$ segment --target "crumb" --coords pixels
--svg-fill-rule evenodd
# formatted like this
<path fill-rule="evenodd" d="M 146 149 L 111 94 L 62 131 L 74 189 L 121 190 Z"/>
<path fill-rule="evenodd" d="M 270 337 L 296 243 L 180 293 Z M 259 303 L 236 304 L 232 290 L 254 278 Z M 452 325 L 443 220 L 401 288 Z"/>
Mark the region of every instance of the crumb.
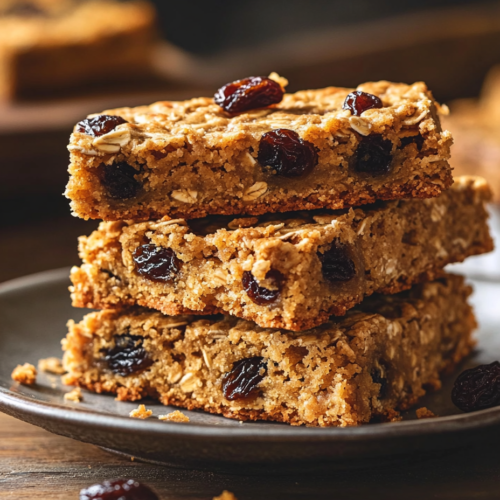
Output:
<path fill-rule="evenodd" d="M 423 407 L 416 410 L 416 415 L 418 419 L 434 418 L 438 416 L 434 414 L 434 413 L 425 407 Z"/>
<path fill-rule="evenodd" d="M 65 400 L 70 401 L 77 403 L 81 402 L 83 398 L 83 397 L 81 393 L 81 389 L 78 387 L 73 390 L 72 391 L 65 394 L 64 397 Z"/>
<path fill-rule="evenodd" d="M 132 463 L 133 462 L 135 461 L 135 457 L 133 456 L 130 457 Z"/>
<path fill-rule="evenodd" d="M 62 361 L 58 358 L 54 357 L 50 357 L 45 359 L 40 359 L 38 363 L 38 369 L 41 371 L 58 375 L 61 375 L 67 372 L 62 365 Z"/>
<path fill-rule="evenodd" d="M 398 411 L 391 409 L 387 411 L 385 417 L 387 422 L 395 422 L 402 421 L 402 417 Z"/>
<path fill-rule="evenodd" d="M 160 415 L 157 419 L 164 421 L 169 421 L 173 422 L 186 423 L 190 421 L 189 417 L 188 417 L 181 412 L 177 410 L 175 411 L 165 415 Z"/>
<path fill-rule="evenodd" d="M 153 412 L 151 410 L 147 410 L 144 404 L 140 404 L 137 409 L 132 410 L 129 414 L 130 417 L 133 418 L 145 419 L 151 416 Z"/>
<path fill-rule="evenodd" d="M 23 365 L 19 365 L 12 371 L 11 378 L 15 381 L 27 385 L 31 385 L 35 384 L 36 380 L 37 372 L 36 368 L 32 364 L 26 363 Z"/>
<path fill-rule="evenodd" d="M 237 499 L 234 494 L 226 490 L 224 490 L 221 495 L 213 498 L 213 500 L 237 500 Z"/>

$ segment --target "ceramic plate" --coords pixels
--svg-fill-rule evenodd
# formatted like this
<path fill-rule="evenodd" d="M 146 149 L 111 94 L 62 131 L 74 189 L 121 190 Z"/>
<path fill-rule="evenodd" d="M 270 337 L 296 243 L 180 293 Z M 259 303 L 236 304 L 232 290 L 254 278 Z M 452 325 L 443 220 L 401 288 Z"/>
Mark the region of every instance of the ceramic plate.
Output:
<path fill-rule="evenodd" d="M 308 428 L 261 422 L 241 423 L 218 416 L 183 410 L 190 418 L 190 424 L 167 423 L 152 419 L 143 421 L 128 418 L 128 414 L 138 403 L 115 402 L 113 396 L 97 395 L 83 390 L 84 400 L 78 404 L 64 401 L 63 395 L 72 389 L 61 385 L 59 377 L 41 373 L 35 387 L 20 386 L 10 380 L 11 371 L 19 363 L 29 362 L 36 365 L 40 358 L 61 355 L 60 341 L 66 332 L 66 323 L 70 317 L 78 321 L 86 311 L 71 308 L 68 290 L 68 269 L 62 269 L 22 278 L 0 285 L 0 410 L 49 431 L 142 459 L 180 467 L 225 470 L 243 467 L 246 472 L 250 470 L 273 470 L 280 467 L 310 467 L 327 462 L 333 467 L 356 467 L 398 459 L 404 455 L 451 449 L 487 438 L 500 423 L 500 407 L 465 415 L 461 413 L 450 402 L 450 389 L 456 374 L 446 379 L 442 390 L 427 396 L 421 404 L 441 416 L 434 419 L 416 420 L 413 412 L 406 413 L 402 422 L 364 425 L 356 428 Z M 477 350 L 460 369 L 500 358 L 500 282 L 471 279 L 475 289 L 473 299 L 480 325 L 477 335 L 479 342 Z M 156 416 L 167 412 L 167 408 L 148 400 L 147 405 Z"/>

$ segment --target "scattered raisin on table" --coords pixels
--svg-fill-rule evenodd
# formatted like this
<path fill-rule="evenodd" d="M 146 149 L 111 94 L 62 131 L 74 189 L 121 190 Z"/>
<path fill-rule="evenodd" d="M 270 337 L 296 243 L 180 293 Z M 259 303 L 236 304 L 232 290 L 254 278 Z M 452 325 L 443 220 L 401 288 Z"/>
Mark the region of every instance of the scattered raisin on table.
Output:
<path fill-rule="evenodd" d="M 106 190 L 109 197 L 113 199 L 120 200 L 129 199 L 135 197 L 141 188 L 141 183 L 134 178 L 139 172 L 125 162 L 120 162 L 109 165 L 103 164 L 101 167 L 101 183 Z"/>
<path fill-rule="evenodd" d="M 362 91 L 355 91 L 348 94 L 345 100 L 343 105 L 343 109 L 351 111 L 354 116 L 358 116 L 369 109 L 378 108 L 382 108 L 383 104 L 380 98 L 372 94 L 367 93 Z"/>
<path fill-rule="evenodd" d="M 177 257 L 174 251 L 170 248 L 158 247 L 153 244 L 147 244 L 137 247 L 133 254 L 133 259 L 135 263 L 137 272 L 142 276 L 152 281 L 161 282 L 165 283 L 171 281 L 179 271 L 181 267 L 181 262 Z"/>
<path fill-rule="evenodd" d="M 354 262 L 348 255 L 345 246 L 337 242 L 334 242 L 329 250 L 328 250 L 323 253 L 317 253 L 322 265 L 322 275 L 329 281 L 350 281 L 356 274 L 356 270 Z"/>
<path fill-rule="evenodd" d="M 93 118 L 87 118 L 77 123 L 76 131 L 82 133 L 95 137 L 99 137 L 108 133 L 115 129 L 120 124 L 128 123 L 126 120 L 119 116 L 111 115 L 99 115 Z"/>
<path fill-rule="evenodd" d="M 259 305 L 265 305 L 273 302 L 277 300 L 280 294 L 283 279 L 283 275 L 277 270 L 270 270 L 266 275 L 266 279 L 272 280 L 274 285 L 276 286 L 276 289 L 269 289 L 259 286 L 259 283 L 250 271 L 244 271 L 242 281 L 244 290 L 253 302 Z"/>
<path fill-rule="evenodd" d="M 423 146 L 424 140 L 423 136 L 421 134 L 417 134 L 419 135 L 405 137 L 401 138 L 401 145 L 400 147 L 401 149 L 405 147 L 410 144 L 414 143 L 419 151 L 421 150 Z"/>
<path fill-rule="evenodd" d="M 80 500 L 159 500 L 157 495 L 147 486 L 139 482 L 132 479 L 118 479 L 116 480 L 107 480 L 100 484 L 96 484 L 80 491 Z"/>
<path fill-rule="evenodd" d="M 143 337 L 137 336 L 128 333 L 114 336 L 115 342 L 115 348 L 101 350 L 105 355 L 104 359 L 107 363 L 110 370 L 122 376 L 127 376 L 142 371 L 151 366 L 153 362 L 148 353 L 143 347 Z"/>
<path fill-rule="evenodd" d="M 234 363 L 232 370 L 224 375 L 222 382 L 224 397 L 230 401 L 245 399 L 251 396 L 256 395 L 259 391 L 257 386 L 262 381 L 266 374 L 267 366 L 263 358 L 264 357 L 256 356 L 255 357 L 245 358 Z"/>
<path fill-rule="evenodd" d="M 225 85 L 218 90 L 214 96 L 214 102 L 227 112 L 234 114 L 265 107 L 281 102 L 284 94 L 284 90 L 279 83 L 266 77 L 257 76 L 235 81 Z"/>
<path fill-rule="evenodd" d="M 263 166 L 269 166 L 276 170 L 277 174 L 290 177 L 297 177 L 309 172 L 318 164 L 318 155 L 315 146 L 311 143 L 301 138 L 295 131 L 286 129 L 277 129 L 266 133 L 262 137 L 259 144 L 258 159 L 259 163 Z"/>
<path fill-rule="evenodd" d="M 392 161 L 392 145 L 391 141 L 384 139 L 381 135 L 373 134 L 362 138 L 354 155 L 354 170 L 357 172 L 368 173 L 374 175 L 381 175 L 389 172 Z"/>
<path fill-rule="evenodd" d="M 465 412 L 470 412 L 489 408 L 500 405 L 500 363 L 497 361 L 487 365 L 481 365 L 471 369 L 466 370 L 459 375 L 455 381 L 451 396 L 454 404 L 460 409 Z"/>

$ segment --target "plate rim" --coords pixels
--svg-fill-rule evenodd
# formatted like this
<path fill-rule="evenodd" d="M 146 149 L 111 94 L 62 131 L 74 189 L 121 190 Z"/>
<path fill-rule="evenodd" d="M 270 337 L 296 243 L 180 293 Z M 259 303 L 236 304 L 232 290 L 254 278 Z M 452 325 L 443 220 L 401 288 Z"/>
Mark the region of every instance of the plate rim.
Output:
<path fill-rule="evenodd" d="M 54 422 L 63 421 L 68 424 L 90 428 L 137 433 L 147 435 L 152 434 L 174 435 L 179 438 L 192 437 L 229 441 L 234 439 L 296 442 L 311 441 L 324 441 L 347 442 L 362 440 L 376 440 L 382 437 L 396 439 L 411 437 L 417 434 L 441 434 L 472 431 L 500 425 L 500 406 L 471 413 L 464 413 L 428 419 L 411 420 L 400 422 L 376 423 L 352 427 L 309 427 L 278 424 L 263 428 L 257 425 L 237 426 L 222 426 L 211 424 L 190 423 L 182 425 L 152 420 L 140 420 L 118 415 L 109 415 L 85 409 L 59 406 L 43 402 L 15 392 L 0 386 L 0 409 L 17 418 L 22 415 L 50 420 Z M 69 268 L 65 267 L 36 273 L 0 283 L 0 296 L 36 286 L 60 283 L 69 279 Z M 476 278 L 468 277 L 474 281 L 484 281 Z"/>

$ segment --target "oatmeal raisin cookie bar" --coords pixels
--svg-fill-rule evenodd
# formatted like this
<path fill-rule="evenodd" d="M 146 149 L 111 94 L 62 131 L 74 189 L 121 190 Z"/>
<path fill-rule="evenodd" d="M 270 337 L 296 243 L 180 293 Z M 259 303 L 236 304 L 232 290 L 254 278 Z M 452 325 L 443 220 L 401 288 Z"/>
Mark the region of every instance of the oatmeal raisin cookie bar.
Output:
<path fill-rule="evenodd" d="M 414 404 L 425 392 L 424 387 L 440 387 L 440 373 L 455 366 L 472 349 L 471 333 L 476 325 L 472 310 L 466 300 L 471 291 L 460 276 L 446 275 L 438 280 L 415 286 L 409 291 L 389 296 L 372 296 L 343 318 L 302 333 L 258 328 L 254 323 L 230 317 L 201 319 L 191 316 L 168 317 L 160 313 L 138 308 L 125 311 L 106 311 L 91 313 L 79 324 L 70 322 L 68 335 L 63 343 L 65 351 L 64 365 L 68 372 L 64 382 L 94 391 L 116 393 L 119 400 L 136 400 L 146 396 L 157 398 L 163 403 L 191 409 L 199 409 L 241 420 L 272 420 L 296 425 L 323 426 L 350 426 L 369 422 L 375 415 L 388 415 Z"/>
<path fill-rule="evenodd" d="M 172 218 L 197 218 L 212 214 L 259 214 L 319 208 L 337 209 L 385 200 L 413 197 L 425 198 L 437 196 L 453 182 L 448 162 L 452 140 L 450 133 L 441 129 L 438 113 L 441 109 L 423 82 L 410 85 L 382 81 L 360 85 L 355 92 L 368 93 L 380 106 L 364 110 L 346 109 L 346 98 L 354 89 L 332 87 L 286 94 L 280 102 L 261 108 L 233 114 L 226 111 L 211 98 L 198 98 L 182 102 L 159 102 L 149 106 L 108 110 L 101 115 L 93 115 L 76 126 L 70 140 L 71 163 L 69 169 L 71 176 L 66 192 L 74 214 L 85 219 L 92 218 L 107 220 L 149 220 L 168 216 Z"/>
<path fill-rule="evenodd" d="M 463 177 L 439 197 L 425 200 L 399 200 L 341 212 L 308 212 L 247 218 L 215 217 L 186 221 L 181 219 L 139 223 L 127 222 L 104 222 L 90 237 L 80 237 L 80 253 L 84 265 L 72 269 L 72 297 L 74 306 L 101 309 L 140 305 L 172 315 L 187 313 L 206 314 L 223 313 L 254 321 L 261 326 L 297 330 L 311 328 L 327 321 L 330 315 L 341 315 L 374 292 L 396 293 L 418 282 L 438 276 L 446 264 L 461 261 L 468 256 L 490 251 L 492 247 L 484 204 L 491 196 L 486 182 L 479 178 Z"/>
<path fill-rule="evenodd" d="M 151 54 L 156 37 L 154 8 L 149 2 L 140 0 L 125 2 L 114 0 L 32 0 L 28 2 L 16 0 L 0 0 L 0 98 L 17 98 L 32 97 L 89 84 L 137 79 L 137 75 L 151 74 Z"/>

